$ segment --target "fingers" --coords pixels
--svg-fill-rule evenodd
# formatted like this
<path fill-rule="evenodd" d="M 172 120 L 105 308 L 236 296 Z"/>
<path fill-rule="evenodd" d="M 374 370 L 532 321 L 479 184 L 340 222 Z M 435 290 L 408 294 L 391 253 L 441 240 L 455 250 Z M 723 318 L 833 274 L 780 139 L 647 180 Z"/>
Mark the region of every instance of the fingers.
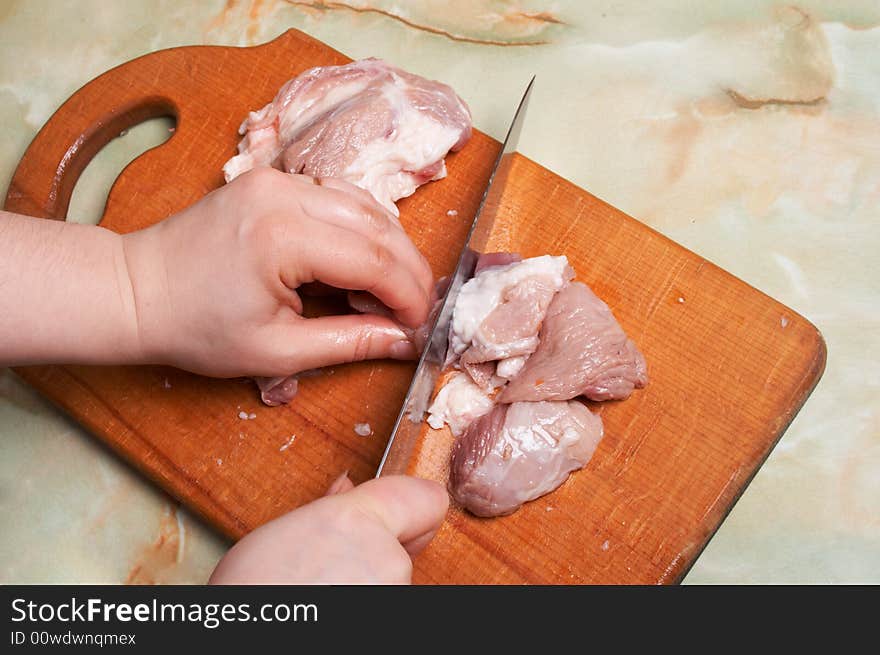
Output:
<path fill-rule="evenodd" d="M 388 358 L 404 360 L 415 359 L 418 355 L 411 341 L 399 325 L 389 318 L 367 314 L 357 315 L 331 316 L 307 319 L 298 319 L 295 323 L 277 328 L 267 345 L 272 359 L 288 363 L 297 371 L 363 360 Z"/>
<path fill-rule="evenodd" d="M 437 532 L 437 528 L 433 527 L 420 535 L 408 540 L 402 541 L 401 544 L 411 558 L 422 551 L 430 542 Z M 330 496 L 347 493 L 356 487 L 348 476 L 348 471 L 345 471 L 331 483 L 324 495 Z"/>
<path fill-rule="evenodd" d="M 377 201 L 373 195 L 364 189 L 342 179 L 326 177 L 313 177 L 305 175 L 297 175 L 298 181 L 308 185 L 320 186 L 326 189 L 332 189 L 343 193 L 359 201 L 366 207 L 375 207 L 381 210 L 390 220 L 394 224 L 403 229 L 397 217 L 383 205 Z"/>
<path fill-rule="evenodd" d="M 279 253 L 282 282 L 293 290 L 305 282 L 319 281 L 341 289 L 370 291 L 393 311 L 396 318 L 405 325 L 416 327 L 426 320 L 434 281 L 430 266 L 390 213 L 366 192 L 339 180 L 321 179 L 318 186 L 313 178 L 280 173 L 263 169 L 264 173 L 242 176 L 243 183 L 249 180 L 263 207 L 278 219 L 278 229 L 266 230 L 273 249 Z"/>
<path fill-rule="evenodd" d="M 393 252 L 402 263 L 410 270 L 424 292 L 429 294 L 434 285 L 433 273 L 427 261 L 403 229 L 397 224 L 392 222 L 393 217 L 375 203 L 373 207 L 364 207 L 350 211 L 336 211 L 326 221 L 351 230 L 374 242 L 381 244 Z M 334 191 L 334 195 L 343 195 Z"/>
<path fill-rule="evenodd" d="M 434 286 L 433 274 L 428 262 L 412 242 L 393 215 L 373 198 L 370 193 L 345 181 L 329 178 L 320 178 L 320 193 L 315 188 L 314 178 L 300 175 L 291 177 L 299 187 L 296 198 L 303 210 L 313 219 L 349 230 L 389 250 L 415 278 L 424 293 L 429 296 Z"/>
<path fill-rule="evenodd" d="M 282 245 L 282 281 L 288 286 L 294 287 L 305 281 L 319 281 L 343 289 L 369 291 L 391 309 L 403 324 L 415 327 L 424 322 L 428 316 L 430 295 L 419 279 L 420 274 L 413 270 L 412 263 L 401 257 L 398 251 L 379 240 L 370 240 L 351 230 L 318 221 L 309 221 L 305 227 L 305 234 L 301 235 L 308 243 L 292 237 Z"/>
<path fill-rule="evenodd" d="M 448 507 L 448 495 L 445 489 L 438 483 L 424 479 L 406 476 L 389 476 L 368 481 L 346 493 L 347 499 L 358 504 L 362 510 L 372 515 L 405 546 L 409 543 L 413 549 L 413 554 L 425 546 L 433 535 L 439 528 L 445 518 Z"/>

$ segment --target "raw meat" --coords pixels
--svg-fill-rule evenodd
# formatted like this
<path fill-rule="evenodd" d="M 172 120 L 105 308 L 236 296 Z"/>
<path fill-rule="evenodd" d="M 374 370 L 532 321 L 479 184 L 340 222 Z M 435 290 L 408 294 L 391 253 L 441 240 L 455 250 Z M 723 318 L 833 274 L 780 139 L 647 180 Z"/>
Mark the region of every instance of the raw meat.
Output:
<path fill-rule="evenodd" d="M 635 388 L 645 387 L 648 379 L 645 359 L 635 344 L 626 335 L 606 304 L 602 301 L 584 284 L 575 282 L 568 285 L 559 292 L 550 304 L 539 335 L 540 344 L 524 364 L 521 370 L 500 392 L 498 401 L 505 404 L 520 401 L 565 400 L 581 395 L 596 401 L 627 398 Z"/>
<path fill-rule="evenodd" d="M 411 195 L 420 184 L 446 177 L 445 157 L 450 150 L 458 151 L 471 136 L 471 117 L 468 107 L 449 86 L 414 75 L 372 57 L 345 65 L 312 68 L 286 83 L 271 103 L 248 116 L 239 129 L 243 137 L 238 147 L 239 153 L 223 166 L 227 182 L 256 166 L 272 166 L 291 173 L 303 173 L 315 176 L 340 178 L 366 189 L 382 204 L 397 216 L 396 200 Z"/>
<path fill-rule="evenodd" d="M 489 412 L 494 405 L 493 400 L 464 373 L 456 372 L 444 385 L 437 394 L 428 411 L 428 423 L 435 429 L 441 429 L 444 423 L 448 424 L 454 436 L 460 436 L 471 422 Z"/>
<path fill-rule="evenodd" d="M 276 406 L 290 402 L 297 393 L 298 385 L 298 380 L 297 376 L 281 376 L 277 377 L 255 377 L 254 379 L 260 389 L 262 402 L 269 406 Z"/>
<path fill-rule="evenodd" d="M 341 66 L 315 67 L 284 84 L 272 102 L 248 116 L 239 129 L 243 137 L 238 146 L 239 153 L 223 166 L 226 181 L 230 181 L 244 172 L 258 166 L 271 166 L 289 172 L 344 179 L 365 189 L 394 214 L 398 214 L 394 201 L 413 193 L 419 185 L 446 176 L 445 155 L 462 147 L 471 136 L 471 117 L 468 107 L 449 86 L 408 73 L 377 59 L 368 59 Z M 264 403 L 271 405 L 286 404 L 296 395 L 297 376 L 256 378 Z M 352 294 L 349 299 L 354 309 L 389 316 L 391 312 L 369 294 Z M 423 344 L 433 315 L 424 327 L 406 331 L 419 351 Z"/>
<path fill-rule="evenodd" d="M 454 309 L 450 337 L 451 358 L 447 361 L 468 373 L 458 373 L 440 391 L 430 410 L 429 423 L 435 428 L 447 423 L 458 438 L 453 447 L 449 484 L 452 496 L 478 517 L 511 514 L 523 504 L 557 488 L 571 472 L 585 466 L 603 435 L 602 421 L 579 402 L 569 400 L 582 394 L 594 400 L 623 399 L 648 382 L 645 359 L 617 322 L 608 307 L 584 284 L 570 281 L 575 276 L 565 257 L 543 256 L 520 261 L 517 256 L 495 253 L 480 258 L 474 277 L 463 286 Z"/>
<path fill-rule="evenodd" d="M 475 267 L 474 276 L 488 268 L 498 266 L 502 266 L 513 263 L 517 263 L 522 261 L 522 257 L 518 253 L 495 252 L 493 253 L 486 253 L 480 254 Z"/>
<path fill-rule="evenodd" d="M 563 402 L 526 402 L 496 406 L 492 411 L 473 422 L 453 447 L 449 484 L 450 491 L 455 500 L 477 516 L 489 517 L 512 513 L 524 503 L 537 498 L 557 488 L 572 471 L 582 468 L 590 459 L 603 435 L 602 421 L 578 401 Z"/>
<path fill-rule="evenodd" d="M 538 333 L 549 305 L 555 294 L 574 276 L 565 256 L 555 257 L 546 255 L 519 261 L 479 268 L 479 272 L 463 285 L 454 308 L 450 339 L 450 362 L 460 356 L 460 364 L 483 389 L 490 390 L 504 383 L 507 377 L 515 375 L 538 346 Z M 495 261 L 505 261 L 494 254 Z"/>

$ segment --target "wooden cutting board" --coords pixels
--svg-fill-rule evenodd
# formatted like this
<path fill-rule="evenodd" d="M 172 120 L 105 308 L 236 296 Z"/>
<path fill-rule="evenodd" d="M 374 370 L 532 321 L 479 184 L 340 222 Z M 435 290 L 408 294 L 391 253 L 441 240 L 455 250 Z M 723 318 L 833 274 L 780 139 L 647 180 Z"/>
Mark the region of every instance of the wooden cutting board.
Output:
<path fill-rule="evenodd" d="M 502 519 L 478 519 L 453 508 L 437 538 L 416 561 L 414 581 L 427 583 L 673 583 L 682 578 L 809 395 L 824 369 L 825 345 L 816 328 L 792 310 L 526 158 L 518 156 L 493 237 L 495 247 L 528 255 L 566 254 L 578 273 L 608 304 L 647 357 L 652 382 L 627 401 L 592 405 L 604 420 L 606 434 L 591 462 L 553 493 Z M 134 465 L 230 536 L 237 537 L 278 515 L 315 498 L 345 469 L 357 483 L 372 477 L 414 369 L 413 364 L 381 361 L 330 368 L 302 381 L 299 395 L 289 407 L 265 408 L 249 380 L 211 380 L 169 368 L 57 366 L 21 368 L 16 372 Z M 290 31 L 269 44 L 251 48 L 187 46 L 149 54 L 105 73 L 78 91 L 55 113 L 27 150 L 11 182 L 4 206 L 12 211 L 63 221 L 76 179 L 97 151 L 124 129 L 152 116 L 172 115 L 178 123 L 172 139 L 134 160 L 116 179 L 101 224 L 122 233 L 145 227 L 185 207 L 222 183 L 221 166 L 236 151 L 237 127 L 248 111 L 263 106 L 287 79 L 314 65 L 343 64 L 348 58 L 300 32 Z M 438 276 L 451 272 L 499 145 L 478 131 L 463 151 L 448 158 L 449 176 L 399 203 L 403 224 Z M 427 431 L 410 468 L 414 474 L 444 480 L 451 441 L 448 433 Z M 369 422 L 375 433 L 365 438 L 354 433 L 354 423 Z M 243 421 L 239 412 L 257 416 Z"/>

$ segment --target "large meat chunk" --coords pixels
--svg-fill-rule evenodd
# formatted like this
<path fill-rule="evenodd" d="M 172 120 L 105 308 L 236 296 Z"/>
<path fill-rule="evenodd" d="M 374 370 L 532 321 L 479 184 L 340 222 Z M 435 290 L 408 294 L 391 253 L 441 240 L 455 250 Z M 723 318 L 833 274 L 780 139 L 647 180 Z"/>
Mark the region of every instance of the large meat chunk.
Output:
<path fill-rule="evenodd" d="M 224 172 L 227 182 L 256 166 L 272 166 L 288 172 L 343 179 L 364 188 L 393 213 L 399 214 L 393 201 L 412 194 L 419 185 L 446 176 L 444 157 L 448 151 L 460 149 L 471 136 L 471 118 L 468 107 L 449 86 L 414 75 L 372 57 L 346 65 L 312 68 L 286 83 L 271 103 L 248 116 L 238 131 L 244 136 L 238 147 L 239 154 L 225 163 Z"/>
<path fill-rule="evenodd" d="M 555 296 L 548 309 L 539 336 L 540 345 L 527 360 L 521 370 L 500 392 L 498 401 L 504 403 L 521 401 L 566 400 L 581 395 L 596 401 L 627 398 L 635 388 L 645 387 L 648 378 L 645 359 L 635 344 L 626 335 L 606 304 L 602 301 L 583 283 L 570 283 Z"/>
<path fill-rule="evenodd" d="M 492 411 L 471 423 L 464 435 L 457 439 L 453 449 L 449 482 L 450 491 L 455 500 L 476 515 L 487 517 L 512 513 L 524 503 L 537 498 L 557 488 L 571 472 L 582 468 L 590 459 L 603 435 L 602 421 L 578 401 L 563 402 L 527 402 L 496 406 Z"/>

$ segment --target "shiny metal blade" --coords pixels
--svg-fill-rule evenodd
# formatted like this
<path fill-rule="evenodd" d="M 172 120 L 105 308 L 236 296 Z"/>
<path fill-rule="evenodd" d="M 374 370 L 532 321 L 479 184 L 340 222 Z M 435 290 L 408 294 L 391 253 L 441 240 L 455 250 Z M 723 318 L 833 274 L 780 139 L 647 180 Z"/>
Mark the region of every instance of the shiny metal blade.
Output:
<path fill-rule="evenodd" d="M 406 469 L 421 432 L 421 426 L 431 395 L 444 364 L 447 355 L 449 327 L 456 300 L 461 287 L 473 274 L 479 254 L 484 251 L 492 230 L 517 146 L 534 81 L 534 75 L 525 90 L 493 167 L 490 177 L 450 282 L 435 317 L 429 337 L 422 353 L 412 381 L 375 476 L 405 473 Z"/>

